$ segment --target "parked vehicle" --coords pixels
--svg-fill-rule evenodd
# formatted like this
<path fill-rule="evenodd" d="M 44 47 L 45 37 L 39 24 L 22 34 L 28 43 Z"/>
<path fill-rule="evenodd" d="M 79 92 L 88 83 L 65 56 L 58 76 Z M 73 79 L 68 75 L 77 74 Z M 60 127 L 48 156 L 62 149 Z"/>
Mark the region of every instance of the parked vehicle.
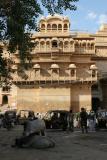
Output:
<path fill-rule="evenodd" d="M 8 111 L 6 111 L 3 116 L 3 127 L 7 128 L 9 130 L 14 127 L 15 124 L 16 126 L 17 122 L 16 111 L 12 110 Z"/>
<path fill-rule="evenodd" d="M 18 123 L 19 124 L 23 125 L 26 121 L 28 118 L 30 114 L 34 115 L 34 112 L 31 110 L 20 110 L 17 115 L 17 119 Z"/>
<path fill-rule="evenodd" d="M 97 122 L 98 120 L 97 125 L 99 129 L 102 128 L 107 128 L 107 111 L 105 110 L 101 110 L 97 112 Z"/>
<path fill-rule="evenodd" d="M 59 129 L 66 130 L 67 128 L 68 123 L 67 122 L 68 111 L 62 110 L 50 110 L 52 111 L 48 111 L 44 117 L 43 119 L 44 119 L 46 126 L 47 129 L 52 129 L 50 128 L 55 129 Z"/>

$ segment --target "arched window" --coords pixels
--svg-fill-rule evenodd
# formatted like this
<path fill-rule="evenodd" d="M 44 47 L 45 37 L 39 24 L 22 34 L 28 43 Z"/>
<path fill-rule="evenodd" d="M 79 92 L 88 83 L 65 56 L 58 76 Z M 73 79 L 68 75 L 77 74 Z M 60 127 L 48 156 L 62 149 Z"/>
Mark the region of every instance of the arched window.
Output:
<path fill-rule="evenodd" d="M 60 24 L 58 24 L 58 30 L 62 30 L 62 25 Z"/>
<path fill-rule="evenodd" d="M 91 47 L 90 42 L 89 44 L 88 42 L 87 47 L 90 51 Z"/>
<path fill-rule="evenodd" d="M 41 26 L 41 30 L 45 30 L 45 24 L 42 24 Z"/>
<path fill-rule="evenodd" d="M 40 43 L 40 48 L 43 49 L 45 48 L 45 43 L 46 42 L 42 41 Z"/>
<path fill-rule="evenodd" d="M 39 42 L 37 40 L 35 43 L 35 48 L 38 49 L 39 47 Z"/>
<path fill-rule="evenodd" d="M 78 52 L 80 48 L 79 47 L 79 43 L 77 41 L 75 44 L 75 51 Z"/>
<path fill-rule="evenodd" d="M 92 70 L 92 77 L 96 77 L 96 70 Z"/>
<path fill-rule="evenodd" d="M 47 41 L 46 44 L 46 48 L 49 49 L 50 47 L 50 41 Z"/>
<path fill-rule="evenodd" d="M 94 49 L 94 43 L 91 44 L 91 49 Z"/>
<path fill-rule="evenodd" d="M 83 43 L 82 45 L 81 52 L 85 52 L 86 48 L 86 43 Z"/>
<path fill-rule="evenodd" d="M 53 48 L 58 47 L 58 44 L 56 40 L 55 40 L 53 41 L 52 42 L 52 46 Z"/>
<path fill-rule="evenodd" d="M 60 49 L 64 48 L 63 47 L 63 43 L 64 42 L 60 41 L 59 46 Z"/>
<path fill-rule="evenodd" d="M 84 48 L 86 48 L 86 43 L 83 43 L 82 46 Z"/>
<path fill-rule="evenodd" d="M 52 30 L 57 30 L 57 25 L 55 24 L 52 25 Z"/>
<path fill-rule="evenodd" d="M 73 77 L 75 76 L 75 69 L 71 69 L 70 72 L 70 76 Z"/>
<path fill-rule="evenodd" d="M 96 65 L 94 64 L 90 66 L 90 70 L 92 71 L 92 76 L 93 78 L 97 76 L 97 69 L 98 69 Z"/>
<path fill-rule="evenodd" d="M 70 64 L 69 66 L 70 74 L 71 78 L 72 77 L 76 76 L 76 65 L 74 64 Z"/>
<path fill-rule="evenodd" d="M 70 41 L 70 48 L 74 47 L 73 46 L 73 41 Z"/>
<path fill-rule="evenodd" d="M 8 96 L 7 95 L 3 95 L 2 100 L 2 105 L 7 104 L 8 104 Z"/>
<path fill-rule="evenodd" d="M 47 30 L 51 30 L 51 25 L 49 24 L 47 24 Z"/>
<path fill-rule="evenodd" d="M 64 48 L 68 48 L 68 41 L 65 41 L 64 44 Z"/>
<path fill-rule="evenodd" d="M 64 24 L 64 30 L 68 30 L 68 25 L 66 24 Z"/>

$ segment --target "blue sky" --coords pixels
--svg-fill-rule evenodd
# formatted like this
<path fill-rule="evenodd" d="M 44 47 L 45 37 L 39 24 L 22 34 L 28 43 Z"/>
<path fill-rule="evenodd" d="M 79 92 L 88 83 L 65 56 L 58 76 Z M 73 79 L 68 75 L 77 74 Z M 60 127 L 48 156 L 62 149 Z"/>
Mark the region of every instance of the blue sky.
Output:
<path fill-rule="evenodd" d="M 64 11 L 64 15 L 68 16 L 70 20 L 71 24 L 71 30 L 86 30 L 92 33 L 95 33 L 99 28 L 102 23 L 107 23 L 107 0 L 79 0 L 79 2 L 75 3 L 77 6 L 77 10 L 75 11 L 68 11 L 70 10 Z M 47 12 L 45 11 L 44 10 L 44 15 L 47 16 Z"/>

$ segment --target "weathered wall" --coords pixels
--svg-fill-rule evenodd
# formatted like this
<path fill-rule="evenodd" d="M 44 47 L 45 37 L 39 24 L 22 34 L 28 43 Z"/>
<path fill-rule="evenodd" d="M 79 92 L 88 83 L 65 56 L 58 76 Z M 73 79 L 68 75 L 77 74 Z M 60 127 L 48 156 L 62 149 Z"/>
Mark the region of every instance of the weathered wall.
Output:
<path fill-rule="evenodd" d="M 102 94 L 102 98 L 100 102 L 101 103 L 101 107 L 104 108 L 106 108 L 107 110 L 107 61 L 105 60 L 100 60 L 96 61 L 96 62 L 100 75 L 99 79 L 100 77 L 101 79 L 99 82 L 99 86 L 101 90 L 100 90 L 99 94 Z"/>
<path fill-rule="evenodd" d="M 105 72 L 106 74 L 107 70 L 107 61 L 105 60 L 98 60 L 97 62 L 96 60 L 96 64 L 97 66 L 99 71 L 101 72 Z"/>
<path fill-rule="evenodd" d="M 107 79 L 101 82 L 102 89 L 102 93 L 103 101 L 101 103 L 101 107 L 107 109 Z"/>
<path fill-rule="evenodd" d="M 13 85 L 12 84 L 11 91 L 9 97 L 9 106 L 13 109 L 17 109 L 17 86 Z"/>
<path fill-rule="evenodd" d="M 38 88 L 26 89 L 28 88 L 23 89 L 25 88 L 18 88 L 17 103 L 18 109 L 30 109 L 35 111 L 36 112 L 45 112 L 52 109 L 62 109 L 69 110 L 70 102 L 70 89 L 68 88 Z"/>
<path fill-rule="evenodd" d="M 90 110 L 92 105 L 91 104 L 91 97 L 92 99 L 91 94 L 91 86 L 89 85 L 85 85 L 79 84 L 81 85 L 73 85 L 71 89 L 71 106 L 73 109 L 73 110 L 77 112 L 81 110 L 80 109 L 83 107 L 87 109 L 85 110 Z"/>
<path fill-rule="evenodd" d="M 79 111 L 81 107 L 84 107 L 88 109 L 86 110 L 90 110 L 91 108 L 91 91 L 90 86 L 86 85 L 74 85 L 70 88 L 71 87 L 67 88 L 46 88 L 18 88 L 17 103 L 18 109 L 30 109 L 35 111 L 36 112 L 45 112 L 52 109 L 60 109 L 69 110 L 70 107 L 72 107 L 73 111 Z"/>

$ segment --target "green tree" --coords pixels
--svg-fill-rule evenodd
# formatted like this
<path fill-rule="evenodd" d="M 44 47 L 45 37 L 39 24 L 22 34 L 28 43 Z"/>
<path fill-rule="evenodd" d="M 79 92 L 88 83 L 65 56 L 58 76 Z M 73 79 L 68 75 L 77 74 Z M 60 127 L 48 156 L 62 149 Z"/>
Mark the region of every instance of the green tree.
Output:
<path fill-rule="evenodd" d="M 76 10 L 75 2 L 79 1 L 77 0 L 0 0 L 0 39 L 3 43 L 4 42 L 8 43 L 8 51 L 12 53 L 14 53 L 17 49 L 19 52 L 21 63 L 22 64 L 24 64 L 25 60 L 29 57 L 31 51 L 34 46 L 34 44 L 31 40 L 32 30 L 37 30 L 37 19 L 39 16 L 39 15 L 43 14 L 43 7 L 47 9 L 50 14 L 52 15 L 55 13 L 63 13 L 63 10 L 67 10 L 68 9 L 72 10 Z M 0 55 L 0 60 L 1 66 L 3 65 L 2 61 L 3 61 L 1 56 Z M 1 72 L 2 68 L 0 71 Z"/>

